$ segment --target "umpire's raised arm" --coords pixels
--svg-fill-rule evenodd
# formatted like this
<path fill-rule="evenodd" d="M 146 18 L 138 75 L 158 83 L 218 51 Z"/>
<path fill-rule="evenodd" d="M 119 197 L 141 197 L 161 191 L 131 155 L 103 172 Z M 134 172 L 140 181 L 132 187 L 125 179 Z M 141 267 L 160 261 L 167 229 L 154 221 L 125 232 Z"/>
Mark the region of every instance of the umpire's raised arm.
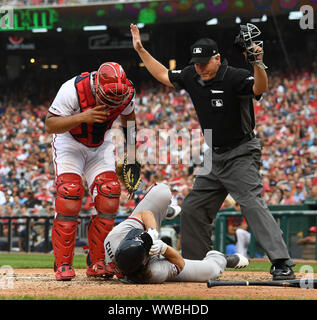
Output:
<path fill-rule="evenodd" d="M 267 75 L 265 69 L 260 66 L 256 64 L 255 63 L 253 67 L 254 69 L 254 80 L 253 91 L 255 96 L 261 95 L 262 94 L 268 90 L 268 80 Z M 254 52 L 259 52 L 257 58 L 260 62 L 263 59 L 262 48 L 256 45 L 255 44 L 253 48 Z"/>
<path fill-rule="evenodd" d="M 158 61 L 152 57 L 148 51 L 144 48 L 142 44 L 140 35 L 139 30 L 137 26 L 131 23 L 130 27 L 133 43 L 134 48 L 137 52 L 144 64 L 147 69 L 152 75 L 155 78 L 160 82 L 167 86 L 172 87 L 174 85 L 170 82 L 168 74 L 168 69 L 164 66 Z"/>

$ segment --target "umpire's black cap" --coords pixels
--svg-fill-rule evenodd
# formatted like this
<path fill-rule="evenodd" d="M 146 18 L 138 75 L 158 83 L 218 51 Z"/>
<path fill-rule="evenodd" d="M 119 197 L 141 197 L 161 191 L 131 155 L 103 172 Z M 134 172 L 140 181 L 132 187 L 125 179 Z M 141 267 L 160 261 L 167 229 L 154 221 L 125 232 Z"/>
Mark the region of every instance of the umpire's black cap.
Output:
<path fill-rule="evenodd" d="M 210 59 L 213 56 L 219 53 L 217 44 L 214 40 L 207 38 L 202 38 L 195 42 L 191 47 L 191 53 L 192 59 L 191 57 L 190 63 L 197 63 L 195 62 L 202 63 L 207 63 Z"/>
<path fill-rule="evenodd" d="M 132 274 L 137 271 L 143 266 L 147 263 L 149 255 L 149 251 L 153 243 L 151 237 L 148 233 L 141 229 L 132 229 L 125 237 L 121 242 L 115 253 L 115 262 L 117 266 L 124 275 Z"/>

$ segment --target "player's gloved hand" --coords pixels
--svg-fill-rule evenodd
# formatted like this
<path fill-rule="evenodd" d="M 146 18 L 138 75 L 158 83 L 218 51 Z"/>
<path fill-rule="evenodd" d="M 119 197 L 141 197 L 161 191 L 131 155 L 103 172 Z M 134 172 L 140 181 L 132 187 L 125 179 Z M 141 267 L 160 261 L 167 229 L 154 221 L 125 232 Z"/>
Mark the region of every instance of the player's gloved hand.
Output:
<path fill-rule="evenodd" d="M 153 243 L 153 244 L 150 249 L 149 254 L 150 256 L 158 254 L 160 254 L 164 255 L 165 251 L 166 252 L 168 245 L 164 242 L 161 240 L 155 240 Z"/>
<path fill-rule="evenodd" d="M 155 241 L 159 239 L 159 235 L 158 231 L 154 228 L 150 227 L 147 231 L 147 233 L 151 236 L 152 240 L 153 244 L 154 242 Z"/>
<path fill-rule="evenodd" d="M 116 173 L 119 178 L 119 179 L 125 186 L 131 197 L 133 193 L 138 190 L 139 186 L 141 182 L 141 165 L 136 159 L 135 163 L 130 163 L 129 164 L 127 155 L 125 155 L 123 161 L 123 163 L 117 163 L 116 168 Z"/>

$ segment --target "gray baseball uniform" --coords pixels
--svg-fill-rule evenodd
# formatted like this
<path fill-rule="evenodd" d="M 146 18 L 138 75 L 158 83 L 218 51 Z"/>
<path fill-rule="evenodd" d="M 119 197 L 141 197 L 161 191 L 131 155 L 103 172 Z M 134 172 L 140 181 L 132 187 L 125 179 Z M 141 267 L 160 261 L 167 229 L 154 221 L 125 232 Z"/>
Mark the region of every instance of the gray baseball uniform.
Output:
<path fill-rule="evenodd" d="M 203 282 L 209 279 L 215 279 L 223 272 L 226 266 L 226 260 L 223 254 L 217 251 L 209 251 L 203 260 L 191 260 L 185 259 L 185 264 L 184 268 L 179 274 L 175 265 L 169 262 L 166 258 L 161 255 L 151 256 L 148 266 L 151 270 L 151 274 L 150 283 L 161 283 L 167 281 L 182 281 Z M 135 208 L 129 218 L 117 225 L 113 229 L 108 235 L 104 243 L 107 263 L 115 262 L 114 259 L 115 253 L 120 243 L 130 230 L 134 228 L 145 229 L 143 222 L 134 216 L 139 212 L 143 210 L 148 210 L 152 212 L 155 218 L 159 229 L 163 220 L 166 216 L 167 208 L 171 201 L 171 192 L 166 184 L 160 183 L 152 186 L 141 201 Z"/>

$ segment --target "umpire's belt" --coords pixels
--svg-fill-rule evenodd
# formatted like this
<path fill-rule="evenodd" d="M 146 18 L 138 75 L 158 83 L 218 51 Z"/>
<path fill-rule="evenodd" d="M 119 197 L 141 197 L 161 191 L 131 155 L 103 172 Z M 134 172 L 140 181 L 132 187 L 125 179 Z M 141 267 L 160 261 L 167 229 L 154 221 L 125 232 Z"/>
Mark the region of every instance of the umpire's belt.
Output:
<path fill-rule="evenodd" d="M 239 146 L 244 143 L 249 141 L 255 137 L 255 136 L 254 132 L 252 132 L 248 134 L 238 142 L 235 143 L 231 145 L 216 147 L 212 147 L 212 149 L 215 153 L 220 154 L 224 153 L 233 149 Z"/>

